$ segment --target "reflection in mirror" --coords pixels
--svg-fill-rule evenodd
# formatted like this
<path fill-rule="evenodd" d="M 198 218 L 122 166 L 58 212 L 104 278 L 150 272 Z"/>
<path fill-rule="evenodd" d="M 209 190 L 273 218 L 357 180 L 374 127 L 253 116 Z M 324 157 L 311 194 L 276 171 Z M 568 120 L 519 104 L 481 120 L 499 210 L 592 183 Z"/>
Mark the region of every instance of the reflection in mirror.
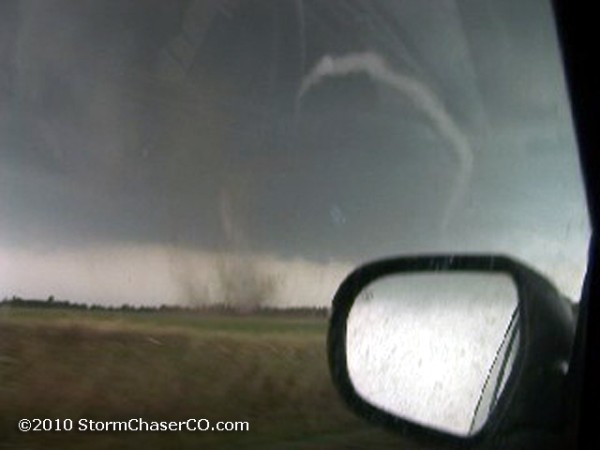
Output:
<path fill-rule="evenodd" d="M 505 275 L 464 272 L 438 273 L 395 275 L 379 279 L 366 287 L 358 296 L 348 316 L 346 342 L 348 373 L 356 392 L 369 403 L 404 419 L 442 431 L 464 436 L 473 434 L 480 430 L 493 410 L 511 372 L 519 345 L 518 295 L 512 279 Z"/>

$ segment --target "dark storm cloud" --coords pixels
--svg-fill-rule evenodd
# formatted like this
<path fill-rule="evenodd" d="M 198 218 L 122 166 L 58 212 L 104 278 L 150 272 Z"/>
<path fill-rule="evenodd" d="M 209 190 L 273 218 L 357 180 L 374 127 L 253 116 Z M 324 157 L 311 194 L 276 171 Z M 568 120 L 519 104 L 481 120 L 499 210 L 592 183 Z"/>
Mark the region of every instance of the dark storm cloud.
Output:
<path fill-rule="evenodd" d="M 208 249 L 262 251 L 326 260 L 333 257 L 357 259 L 444 246 L 447 231 L 459 244 L 469 239 L 479 242 L 508 226 L 555 231 L 569 218 L 554 216 L 542 192 L 553 189 L 553 202 L 576 197 L 582 192 L 573 153 L 559 154 L 561 145 L 573 146 L 549 10 L 545 2 L 445 1 L 430 9 L 415 1 L 107 1 L 22 1 L 2 2 L 0 90 L 0 209 L 3 246 L 79 245 L 85 242 L 164 243 Z M 456 202 L 454 221 L 441 228 L 461 167 L 456 145 L 432 115 L 408 95 L 362 70 L 330 77 L 298 99 L 303 79 L 327 57 L 339 58 L 356 53 L 378 55 L 395 75 L 416 80 L 440 103 L 457 136 L 463 136 L 475 166 L 469 192 Z M 539 172 L 537 189 L 529 190 L 527 168 L 537 168 L 540 158 L 549 165 Z M 554 176 L 565 181 L 557 187 Z"/>

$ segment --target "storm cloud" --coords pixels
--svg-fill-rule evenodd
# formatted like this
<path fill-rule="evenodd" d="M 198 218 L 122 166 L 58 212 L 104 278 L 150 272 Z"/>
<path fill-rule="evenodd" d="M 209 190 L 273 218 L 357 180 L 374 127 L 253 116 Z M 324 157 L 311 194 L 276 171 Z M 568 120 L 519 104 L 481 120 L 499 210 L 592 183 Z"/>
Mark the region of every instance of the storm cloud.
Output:
<path fill-rule="evenodd" d="M 565 86 L 549 5 L 545 1 L 444 0 L 427 9 L 419 1 L 277 1 L 127 0 L 96 2 L 5 0 L 0 6 L 0 248 L 1 252 L 0 295 L 59 295 L 47 276 L 51 264 L 79 269 L 72 278 L 94 278 L 93 296 L 80 284 L 67 295 L 118 301 L 112 282 L 98 270 L 72 262 L 109 253 L 122 271 L 162 273 L 165 302 L 190 301 L 226 282 L 213 271 L 242 263 L 245 280 L 258 280 L 256 287 L 277 285 L 274 267 L 285 266 L 286 281 L 329 270 L 325 279 L 341 281 L 341 269 L 384 256 L 423 252 L 501 251 L 521 258 L 553 277 L 576 298 L 585 265 L 589 226 Z M 327 304 L 334 282 L 302 282 L 306 295 L 295 295 L 296 302 Z M 269 302 L 282 301 L 279 288 L 267 288 Z M 135 249 L 135 257 L 119 257 L 118 249 Z M 143 280 L 129 287 L 132 296 Z"/>

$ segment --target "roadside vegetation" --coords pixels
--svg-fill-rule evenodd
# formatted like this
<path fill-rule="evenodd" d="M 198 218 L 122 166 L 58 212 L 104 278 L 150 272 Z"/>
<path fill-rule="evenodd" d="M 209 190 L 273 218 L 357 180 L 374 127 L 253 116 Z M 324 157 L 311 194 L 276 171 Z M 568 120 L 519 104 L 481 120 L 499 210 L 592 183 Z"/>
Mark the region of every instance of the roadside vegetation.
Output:
<path fill-rule="evenodd" d="M 251 313 L 216 308 L 201 310 L 158 309 L 154 310 L 83 308 L 55 304 L 55 299 L 43 301 L 45 308 L 20 304 L 11 300 L 0 303 L 0 448 L 55 449 L 226 448 L 290 448 L 398 448 L 399 439 L 355 417 L 340 400 L 330 381 L 325 354 L 326 311 L 255 311 Z M 214 432 L 39 432 L 19 433 L 17 423 L 20 418 L 60 418 L 104 420 L 121 420 L 139 417 L 148 420 L 184 420 L 190 418 L 204 418 L 214 421 L 248 421 L 251 431 L 222 433 Z"/>

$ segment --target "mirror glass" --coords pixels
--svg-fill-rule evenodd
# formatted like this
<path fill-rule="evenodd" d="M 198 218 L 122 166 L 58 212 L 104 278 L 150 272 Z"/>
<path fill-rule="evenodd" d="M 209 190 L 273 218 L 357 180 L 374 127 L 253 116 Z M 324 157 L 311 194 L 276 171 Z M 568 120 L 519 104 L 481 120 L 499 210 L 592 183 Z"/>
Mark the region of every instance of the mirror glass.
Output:
<path fill-rule="evenodd" d="M 356 299 L 347 319 L 346 350 L 349 377 L 357 393 L 370 404 L 402 418 L 431 428 L 461 436 L 472 435 L 481 429 L 496 403 L 511 372 L 519 345 L 518 295 L 513 281 L 508 275 L 464 272 L 442 273 L 431 273 L 394 275 L 379 279 L 364 288 Z"/>

